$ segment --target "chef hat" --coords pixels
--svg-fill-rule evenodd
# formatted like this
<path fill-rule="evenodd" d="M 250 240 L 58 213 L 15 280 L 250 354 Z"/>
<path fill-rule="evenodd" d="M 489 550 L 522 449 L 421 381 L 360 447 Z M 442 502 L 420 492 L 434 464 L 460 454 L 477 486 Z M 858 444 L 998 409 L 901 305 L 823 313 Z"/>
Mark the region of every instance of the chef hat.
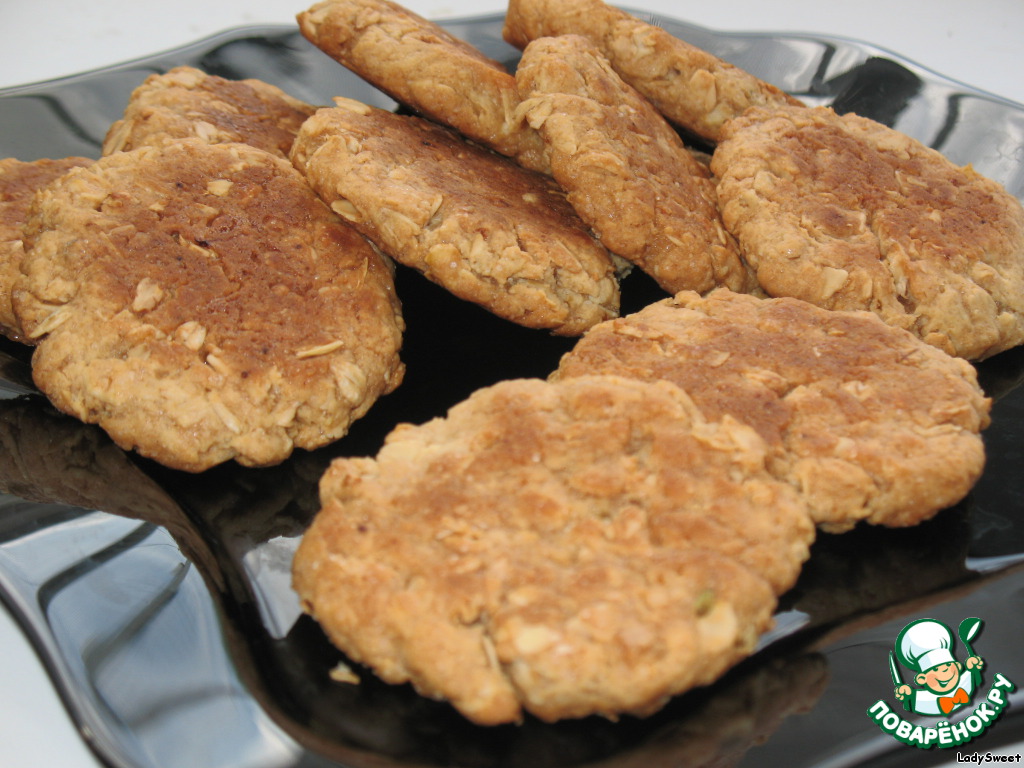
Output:
<path fill-rule="evenodd" d="M 902 663 L 908 667 L 919 672 L 924 672 L 938 665 L 956 661 L 952 653 L 954 641 L 952 631 L 942 623 L 931 619 L 921 619 L 907 625 L 900 633 L 896 642 L 896 649 Z"/>

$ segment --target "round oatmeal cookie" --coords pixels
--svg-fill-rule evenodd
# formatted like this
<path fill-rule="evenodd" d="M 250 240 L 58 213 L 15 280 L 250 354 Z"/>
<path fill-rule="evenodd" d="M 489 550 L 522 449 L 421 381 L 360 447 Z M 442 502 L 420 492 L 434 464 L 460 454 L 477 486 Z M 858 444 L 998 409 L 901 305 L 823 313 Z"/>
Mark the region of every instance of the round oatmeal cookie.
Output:
<path fill-rule="evenodd" d="M 287 158 L 295 134 L 305 119 L 315 111 L 314 107 L 290 96 L 275 86 L 256 79 L 232 80 L 208 74 L 194 67 L 181 66 L 162 74 L 149 76 L 131 95 L 123 117 L 110 127 L 104 141 L 103 155 L 134 149 L 142 146 L 180 138 L 198 138 L 211 143 L 245 143 Z"/>
<path fill-rule="evenodd" d="M 553 175 L 580 216 L 596 233 L 608 249 L 639 267 L 671 294 L 682 290 L 707 291 L 723 285 L 740 291 L 757 285 L 740 258 L 733 238 L 725 231 L 718 212 L 717 195 L 709 170 L 686 148 L 676 131 L 658 114 L 652 105 L 617 75 L 594 45 L 582 36 L 568 35 L 535 40 L 526 47 L 515 76 L 522 100 L 520 111 L 546 142 Z"/>
<path fill-rule="evenodd" d="M 538 38 L 582 34 L 598 47 L 619 75 L 653 104 L 661 114 L 677 125 L 713 143 L 718 141 L 727 122 L 755 105 L 800 104 L 798 100 L 776 87 L 634 15 L 600 0 L 509 0 L 503 32 L 504 40 L 521 49 Z"/>
<path fill-rule="evenodd" d="M 300 130 L 291 158 L 323 200 L 397 262 L 416 269 L 460 298 L 480 305 L 499 316 L 527 327 L 547 329 L 562 335 L 577 335 L 596 323 L 618 315 L 619 293 L 615 262 L 575 213 L 561 190 L 550 178 L 522 168 L 506 158 L 469 143 L 449 129 L 415 117 L 399 115 L 347 99 L 338 99 L 336 108 L 319 110 Z"/>
<path fill-rule="evenodd" d="M 892 527 L 916 524 L 963 498 L 980 476 L 984 463 L 984 447 L 979 433 L 989 422 L 989 401 L 978 386 L 975 368 L 864 312 L 828 311 L 795 299 L 760 299 L 722 289 L 702 298 L 688 291 L 592 329 L 562 359 L 553 381 L 603 373 L 672 382 L 687 392 L 708 421 L 730 418 L 753 428 L 767 444 L 769 471 L 801 491 L 820 527 L 833 532 L 845 531 L 861 520 Z"/>
<path fill-rule="evenodd" d="M 363 238 L 328 211 L 289 162 L 243 144 L 209 144 L 193 138 L 111 155 L 89 167 L 73 170 L 39 195 L 26 227 L 25 289 L 14 296 L 25 333 L 39 343 L 32 361 L 34 381 L 59 409 L 104 428 L 117 443 L 174 468 L 196 472 L 232 458 L 247 466 L 280 463 L 295 447 L 314 448 L 338 438 L 381 395 L 397 386 L 404 372 L 398 356 L 403 325 L 389 267 Z"/>
<path fill-rule="evenodd" d="M 296 16 L 302 34 L 326 54 L 398 102 L 433 120 L 449 126 L 472 140 L 512 158 L 525 167 L 544 173 L 548 168 L 543 144 L 535 132 L 525 128 L 515 114 L 518 103 L 515 79 L 501 63 L 490 58 L 471 45 L 447 32 L 443 27 L 390 0 L 322 0 Z"/>
<path fill-rule="evenodd" d="M 866 309 L 951 354 L 975 361 L 1024 343 L 1024 208 L 1006 189 L 966 167 L 958 167 L 918 141 L 871 120 L 851 114 L 840 116 L 826 108 L 755 109 L 729 124 L 712 160 L 725 225 L 735 236 L 768 295 L 796 297 L 830 309 Z"/>
<path fill-rule="evenodd" d="M 342 651 L 390 683 L 411 682 L 423 695 L 449 700 L 464 716 L 482 725 L 518 721 L 525 710 L 546 721 L 592 715 L 649 714 L 683 690 L 710 683 L 752 651 L 759 635 L 770 625 L 776 594 L 795 580 L 815 530 L 795 491 L 766 473 L 763 441 L 749 428 L 730 420 L 706 422 L 683 392 L 672 384 L 596 375 L 559 383 L 530 379 L 508 380 L 476 392 L 446 415 L 419 426 L 401 425 L 392 432 L 376 458 L 335 460 L 321 481 L 322 508 L 302 540 L 294 561 L 294 585 L 305 607 Z"/>
<path fill-rule="evenodd" d="M 57 159 L 42 159 L 34 161 L 23 161 L 13 158 L 0 159 L 0 334 L 18 342 L 29 343 L 22 332 L 20 323 L 14 313 L 12 296 L 16 286 L 21 279 L 21 265 L 24 257 L 23 228 L 29 209 L 37 191 L 72 168 L 91 164 L 93 160 L 81 156 Z"/>

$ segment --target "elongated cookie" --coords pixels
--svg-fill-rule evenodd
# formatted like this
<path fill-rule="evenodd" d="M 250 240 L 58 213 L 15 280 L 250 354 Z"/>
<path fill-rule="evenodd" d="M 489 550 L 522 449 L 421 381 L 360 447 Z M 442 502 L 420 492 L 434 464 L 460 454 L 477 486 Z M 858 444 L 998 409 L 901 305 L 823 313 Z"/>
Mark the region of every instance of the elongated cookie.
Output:
<path fill-rule="evenodd" d="M 28 210 L 37 191 L 72 168 L 93 163 L 91 159 L 80 157 L 57 159 L 42 159 L 34 161 L 23 161 L 13 158 L 0 159 L 0 333 L 13 340 L 29 343 L 22 332 L 21 325 L 14 312 L 12 297 L 16 286 L 21 279 L 21 266 L 24 256 L 23 229 Z"/>
<path fill-rule="evenodd" d="M 198 138 L 211 143 L 238 142 L 249 144 L 286 158 L 295 134 L 304 120 L 315 111 L 314 107 L 290 96 L 275 86 L 256 79 L 232 80 L 208 74 L 193 67 L 181 66 L 162 74 L 149 76 L 131 95 L 123 117 L 112 125 L 104 139 L 103 154 L 129 150 L 148 144 L 180 138 Z"/>
<path fill-rule="evenodd" d="M 439 418 L 422 425 L 397 427 L 376 457 L 336 460 L 321 481 L 322 509 L 303 538 L 294 561 L 294 583 L 305 607 L 345 653 L 391 683 L 410 682 L 424 695 L 447 699 L 471 721 L 490 724 L 519 720 L 524 709 L 545 720 L 656 711 L 671 695 L 712 681 L 752 650 L 759 635 L 770 624 L 776 593 L 792 582 L 807 554 L 814 527 L 793 489 L 766 473 L 763 440 L 733 420 L 705 422 L 686 394 L 672 384 L 601 376 L 554 383 L 537 380 L 511 380 L 480 390 Z"/>
<path fill-rule="evenodd" d="M 840 116 L 826 108 L 754 109 L 729 124 L 712 160 L 725 225 L 736 237 L 762 288 L 770 295 L 796 297 L 827 308 L 872 310 L 890 324 L 907 330 L 950 354 L 980 360 L 1024 342 L 1024 207 L 1002 187 L 967 167 L 959 167 L 922 143 L 874 121 L 851 114 Z"/>
<path fill-rule="evenodd" d="M 660 112 L 677 125 L 713 142 L 719 139 L 724 125 L 753 105 L 799 104 L 798 99 L 709 53 L 673 36 L 663 29 L 599 0 L 510 0 L 503 33 L 508 42 L 522 49 L 535 38 L 570 34 L 583 35 L 598 47 L 621 77 L 653 103 Z"/>
<path fill-rule="evenodd" d="M 721 224 L 715 188 L 708 169 L 688 151 L 676 132 L 637 91 L 621 80 L 598 50 L 584 37 L 569 35 L 539 39 L 527 45 L 515 77 L 523 100 L 520 110 L 543 138 L 549 154 L 552 173 L 583 220 L 599 234 L 603 244 L 613 252 L 639 266 L 671 294 L 684 289 L 704 292 L 723 285 L 738 291 L 754 287 L 753 279 L 740 259 L 735 242 Z"/>
<path fill-rule="evenodd" d="M 613 259 L 575 214 L 561 190 L 550 178 L 524 169 L 504 157 L 465 141 L 451 130 L 419 118 L 400 115 L 339 98 L 337 108 L 320 110 L 303 125 L 295 144 L 292 159 L 323 199 L 393 259 L 416 269 L 460 298 L 476 303 L 515 323 L 574 336 L 596 323 L 618 314 L 619 294 Z"/>
<path fill-rule="evenodd" d="M 536 133 L 524 128 L 515 115 L 518 101 L 514 77 L 498 62 L 483 55 L 479 50 L 448 33 L 440 26 L 389 0 L 323 0 L 297 16 L 302 34 L 324 52 L 402 104 L 431 119 L 450 126 L 471 139 L 512 158 L 528 168 L 543 171 L 548 167 L 542 144 Z"/>
<path fill-rule="evenodd" d="M 248 466 L 281 462 L 295 447 L 314 448 L 337 438 L 382 394 L 396 387 L 403 375 L 397 355 L 403 326 L 389 268 L 362 237 L 328 211 L 289 162 L 244 144 L 208 144 L 198 139 L 182 139 L 157 146 L 112 154 L 90 166 L 69 172 L 39 195 L 26 227 L 25 284 L 14 300 L 26 334 L 39 343 L 32 361 L 35 383 L 61 410 L 104 428 L 116 442 L 174 468 L 197 471 L 232 458 Z"/>
<path fill-rule="evenodd" d="M 989 402 L 980 389 L 973 367 L 928 345 L 904 331 L 886 325 L 872 313 L 828 311 L 795 299 L 762 299 L 721 290 L 702 298 L 688 292 L 649 306 L 636 313 L 595 327 L 563 358 L 553 380 L 603 373 L 674 382 L 691 396 L 707 420 L 732 418 L 753 428 L 768 443 L 770 472 L 799 489 L 810 505 L 817 524 L 830 531 L 843 531 L 860 521 L 891 526 L 912 525 L 961 500 L 981 474 L 985 451 L 979 433 L 989 422 Z"/>

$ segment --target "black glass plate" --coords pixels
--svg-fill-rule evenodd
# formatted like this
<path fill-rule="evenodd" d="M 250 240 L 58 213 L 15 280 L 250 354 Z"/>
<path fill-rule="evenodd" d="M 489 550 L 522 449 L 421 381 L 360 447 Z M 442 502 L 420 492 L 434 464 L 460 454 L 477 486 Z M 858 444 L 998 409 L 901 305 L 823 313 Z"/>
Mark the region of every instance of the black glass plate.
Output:
<path fill-rule="evenodd" d="M 679 697 L 653 717 L 478 728 L 447 707 L 364 675 L 360 686 L 336 684 L 328 675 L 341 659 L 312 621 L 300 615 L 287 578 L 294 545 L 317 508 L 315 484 L 333 456 L 373 454 L 395 422 L 424 422 L 481 386 L 516 376 L 546 376 L 572 342 L 508 324 L 449 295 L 404 268 L 396 276 L 408 323 L 405 382 L 336 444 L 263 471 L 224 465 L 198 476 L 174 472 L 120 451 L 101 431 L 55 412 L 31 385 L 26 348 L 0 343 L 0 554 L 0 594 L 39 651 L 73 718 L 101 760 L 116 768 L 387 767 L 534 768 L 664 766 L 923 766 L 954 762 L 953 750 L 908 747 L 883 732 L 866 712 L 878 699 L 893 699 L 888 654 L 902 625 L 927 615 L 953 626 L 969 615 L 986 621 L 973 646 L 986 660 L 986 687 L 997 673 L 1024 684 L 1024 433 L 1024 350 L 1009 351 L 978 366 L 984 388 L 995 399 L 986 473 L 967 499 L 925 524 L 909 530 L 860 529 L 841 536 L 821 536 L 797 586 L 783 599 L 776 628 L 755 655 L 713 686 Z M 668 30 L 814 103 L 858 112 L 903 130 L 1024 195 L 1024 107 L 965 87 L 870 46 L 845 40 L 773 34 L 721 34 L 679 22 L 655 19 Z M 50 82 L 0 91 L 0 157 L 98 156 L 104 134 L 144 76 L 186 63 L 229 78 L 258 77 L 315 104 L 341 94 L 391 109 L 393 102 L 316 51 L 291 27 L 241 28 L 153 57 Z M 445 23 L 448 28 L 497 59 L 514 64 L 517 53 L 500 39 L 501 18 L 494 16 Z M 961 751 L 992 750 L 1024 740 L 1024 701 L 1016 694 L 995 724 Z M 633 274 L 623 284 L 625 312 L 662 296 L 642 275 Z"/>

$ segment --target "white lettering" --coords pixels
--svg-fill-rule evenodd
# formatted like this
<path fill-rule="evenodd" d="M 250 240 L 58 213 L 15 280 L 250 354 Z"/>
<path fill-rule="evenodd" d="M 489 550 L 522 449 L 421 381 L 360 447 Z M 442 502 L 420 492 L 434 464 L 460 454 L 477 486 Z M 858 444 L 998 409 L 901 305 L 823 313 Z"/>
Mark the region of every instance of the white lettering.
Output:
<path fill-rule="evenodd" d="M 982 703 L 975 709 L 974 714 L 980 718 L 982 722 L 986 724 L 995 718 L 997 713 L 990 709 L 987 701 L 982 701 Z"/>
<path fill-rule="evenodd" d="M 876 720 L 880 720 L 882 716 L 890 711 L 888 705 L 883 700 L 879 700 L 868 710 L 868 714 L 872 716 Z"/>
<path fill-rule="evenodd" d="M 953 741 L 948 723 L 940 723 L 937 728 L 939 744 L 943 746 L 949 746 L 953 744 Z"/>
<path fill-rule="evenodd" d="M 992 687 L 973 712 L 957 723 L 940 721 L 933 727 L 918 725 L 903 719 L 883 700 L 876 701 L 866 712 L 878 724 L 881 729 L 904 743 L 926 749 L 930 749 L 937 744 L 941 748 L 964 744 L 981 734 L 998 718 L 1001 712 L 1009 703 L 1005 692 L 1016 690 L 1014 683 L 1001 674 L 995 674 Z M 1003 756 L 977 752 L 972 754 L 957 754 L 957 762 L 980 764 L 984 762 L 1021 762 L 1021 755 Z"/>
<path fill-rule="evenodd" d="M 968 728 L 965 722 L 960 722 L 950 726 L 950 729 L 954 742 L 958 744 L 969 739 Z"/>
<path fill-rule="evenodd" d="M 1000 673 L 996 673 L 994 676 L 994 688 L 1005 688 L 1010 691 L 1015 690 L 1016 686 L 1007 678 Z"/>

